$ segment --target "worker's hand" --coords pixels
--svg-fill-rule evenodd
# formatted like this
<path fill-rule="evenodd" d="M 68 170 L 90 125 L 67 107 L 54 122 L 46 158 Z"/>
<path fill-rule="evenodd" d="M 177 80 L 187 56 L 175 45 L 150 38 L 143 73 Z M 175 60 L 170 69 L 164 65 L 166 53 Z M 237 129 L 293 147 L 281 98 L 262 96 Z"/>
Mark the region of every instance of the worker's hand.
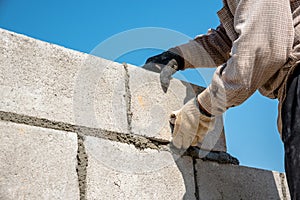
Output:
<path fill-rule="evenodd" d="M 180 52 L 174 48 L 164 52 L 158 55 L 151 57 L 147 59 L 145 65 L 141 68 L 152 71 L 160 73 L 160 80 L 163 91 L 166 92 L 169 86 L 171 77 L 176 71 L 183 69 L 184 65 L 184 59 L 180 56 Z"/>
<path fill-rule="evenodd" d="M 215 123 L 215 117 L 205 115 L 204 112 L 200 110 L 198 100 L 196 97 L 187 103 L 178 111 L 173 112 L 170 117 L 170 124 L 174 124 L 173 135 L 172 143 L 177 149 L 184 150 L 191 146 L 197 146 L 198 142 L 202 142 L 204 138 L 209 131 L 213 130 Z"/>

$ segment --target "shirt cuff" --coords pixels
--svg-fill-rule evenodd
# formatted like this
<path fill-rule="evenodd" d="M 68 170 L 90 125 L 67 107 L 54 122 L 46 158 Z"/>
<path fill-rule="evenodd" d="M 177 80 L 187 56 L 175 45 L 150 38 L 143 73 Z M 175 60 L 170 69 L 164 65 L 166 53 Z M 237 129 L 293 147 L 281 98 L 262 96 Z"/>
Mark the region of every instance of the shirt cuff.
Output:
<path fill-rule="evenodd" d="M 209 113 L 214 116 L 218 116 L 223 114 L 226 110 L 223 105 L 219 105 L 226 102 L 218 101 L 215 97 L 214 99 L 210 90 L 210 87 L 207 87 L 203 92 L 198 95 L 198 101 L 201 106 Z M 225 101 L 227 100 L 222 100 Z"/>
<path fill-rule="evenodd" d="M 207 52 L 202 45 L 193 40 L 192 40 L 187 43 L 176 47 L 176 49 L 179 49 L 183 58 L 184 58 L 185 63 L 184 64 L 184 69 L 190 68 L 207 67 L 215 67 L 216 65 L 212 58 L 211 57 Z"/>

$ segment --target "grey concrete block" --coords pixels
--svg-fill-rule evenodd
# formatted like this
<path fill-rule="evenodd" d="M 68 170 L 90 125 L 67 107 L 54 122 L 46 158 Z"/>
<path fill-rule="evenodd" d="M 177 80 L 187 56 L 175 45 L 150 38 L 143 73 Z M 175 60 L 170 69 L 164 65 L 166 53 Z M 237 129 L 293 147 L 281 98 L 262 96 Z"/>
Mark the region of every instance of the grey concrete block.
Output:
<path fill-rule="evenodd" d="M 141 151 L 130 145 L 92 137 L 87 137 L 84 144 L 88 155 L 87 180 L 87 199 L 175 199 L 195 199 L 195 190 L 193 171 L 193 164 L 191 158 L 187 157 L 180 158 L 172 156 L 169 152 L 163 151 L 159 151 L 148 149 Z"/>
<path fill-rule="evenodd" d="M 159 74 L 140 68 L 129 65 L 128 70 L 130 78 L 129 83 L 131 94 L 132 125 L 132 132 L 135 134 L 142 135 L 153 138 L 157 140 L 167 141 L 171 141 L 171 129 L 169 123 L 169 117 L 172 111 L 178 110 L 189 100 L 193 98 L 196 94 L 200 93 L 200 88 L 195 89 L 195 85 L 189 84 L 180 80 L 172 79 L 169 87 L 166 93 L 161 88 Z M 209 135 L 205 138 L 203 145 L 207 149 L 212 149 L 216 151 L 226 151 L 226 144 L 224 132 L 221 129 Z M 222 119 L 219 119 L 220 123 L 222 123 Z"/>
<path fill-rule="evenodd" d="M 213 162 L 204 162 L 200 160 L 197 160 L 196 169 L 196 174 L 199 193 L 199 199 L 211 200 L 222 199 L 239 200 L 241 199 L 246 200 L 275 199 L 289 199 L 288 193 L 286 187 L 282 187 L 282 180 L 279 173 L 275 172 L 252 168 L 245 167 L 241 166 L 225 165 L 221 165 Z"/>
<path fill-rule="evenodd" d="M 127 118 L 125 96 L 125 71 L 122 65 L 106 60 L 37 40 L 1 29 L 0 30 L 0 94 L 0 111 L 13 112 L 30 116 L 95 128 L 102 128 L 108 130 L 122 132 L 127 132 Z"/>
<path fill-rule="evenodd" d="M 7 122 L 0 121 L 0 199 L 6 200 L 23 199 L 30 199 L 34 200 L 47 199 L 68 199 L 70 200 L 79 199 L 78 181 L 76 172 L 77 158 L 76 160 L 77 150 L 77 138 L 75 133 L 59 131 Z"/>

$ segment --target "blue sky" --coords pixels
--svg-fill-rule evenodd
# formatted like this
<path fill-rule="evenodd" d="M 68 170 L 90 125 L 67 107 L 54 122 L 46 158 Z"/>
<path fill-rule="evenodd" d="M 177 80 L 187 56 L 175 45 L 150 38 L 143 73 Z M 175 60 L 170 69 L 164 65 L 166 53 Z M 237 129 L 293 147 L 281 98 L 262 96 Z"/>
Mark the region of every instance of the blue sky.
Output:
<path fill-rule="evenodd" d="M 84 1 L 72 0 L 53 0 L 49 1 L 35 0 L 22 1 L 18 0 L 0 0 L 0 27 L 6 29 L 83 52 L 90 53 L 98 45 L 116 35 L 132 29 L 147 27 L 157 27 L 178 32 L 191 38 L 197 35 L 206 33 L 209 28 L 215 28 L 219 22 L 216 13 L 222 6 L 221 0 L 207 1 L 192 0 L 188 1 L 155 0 L 151 1 L 132 0 L 128 1 L 115 0 L 105 1 L 88 0 Z M 276 127 L 277 113 L 277 101 L 268 99 L 256 93 L 242 105 L 228 110 L 225 116 L 225 128 L 229 153 L 237 157 L 242 165 L 271 170 L 284 171 L 283 162 L 283 146 Z M 132 63 L 139 66 L 143 64 L 148 57 L 160 52 L 162 49 L 142 49 L 144 50 L 130 52 L 119 56 L 115 61 Z M 190 81 L 203 85 L 203 80 L 194 74 L 199 74 L 189 70 L 183 74 Z M 129 40 L 120 42 L 120 46 L 136 42 Z M 156 42 L 152 37 L 144 37 L 145 40 Z M 169 41 L 171 45 L 176 45 L 179 41 Z M 107 52 L 115 50 L 112 48 Z"/>

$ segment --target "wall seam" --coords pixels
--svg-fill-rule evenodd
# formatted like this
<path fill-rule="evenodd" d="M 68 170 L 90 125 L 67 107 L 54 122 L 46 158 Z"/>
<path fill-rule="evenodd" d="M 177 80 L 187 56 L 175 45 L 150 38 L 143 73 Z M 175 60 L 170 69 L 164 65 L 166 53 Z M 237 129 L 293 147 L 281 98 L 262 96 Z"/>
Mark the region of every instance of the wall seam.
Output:
<path fill-rule="evenodd" d="M 288 200 L 287 193 L 287 189 L 285 185 L 285 174 L 283 173 L 278 174 L 280 175 L 281 185 L 281 189 L 283 197 L 283 200 Z"/>
<path fill-rule="evenodd" d="M 33 117 L 15 113 L 9 112 L 0 111 L 0 120 L 5 121 L 33 126 L 63 131 L 65 131 L 84 134 L 86 136 L 90 136 L 117 142 L 125 143 L 134 145 L 138 149 L 147 149 L 145 148 L 160 150 L 164 150 L 169 151 L 167 144 L 170 142 L 162 142 L 151 138 L 133 134 L 123 133 L 105 130 L 100 128 L 92 128 L 88 127 L 69 124 L 67 123 L 54 121 L 42 118 Z"/>
<path fill-rule="evenodd" d="M 87 186 L 87 174 L 88 158 L 85 147 L 84 142 L 84 135 L 80 134 L 82 133 L 77 133 L 77 140 L 78 144 L 77 155 L 77 165 L 76 170 L 78 178 L 79 189 L 80 195 L 80 200 L 86 200 L 87 198 L 86 194 Z"/>
<path fill-rule="evenodd" d="M 197 177 L 197 172 L 196 165 L 197 163 L 196 158 L 192 158 L 193 160 L 193 167 L 194 179 L 195 191 L 194 195 L 195 193 L 195 198 L 198 200 L 200 200 L 200 196 L 198 184 Z"/>
<path fill-rule="evenodd" d="M 129 75 L 128 67 L 126 63 L 121 64 L 123 65 L 125 72 L 125 77 L 124 75 L 125 81 L 125 99 L 126 105 L 127 123 L 127 128 L 129 133 L 132 133 L 132 116 L 133 114 L 131 108 L 131 102 L 132 102 L 130 86 L 130 73 Z"/>

